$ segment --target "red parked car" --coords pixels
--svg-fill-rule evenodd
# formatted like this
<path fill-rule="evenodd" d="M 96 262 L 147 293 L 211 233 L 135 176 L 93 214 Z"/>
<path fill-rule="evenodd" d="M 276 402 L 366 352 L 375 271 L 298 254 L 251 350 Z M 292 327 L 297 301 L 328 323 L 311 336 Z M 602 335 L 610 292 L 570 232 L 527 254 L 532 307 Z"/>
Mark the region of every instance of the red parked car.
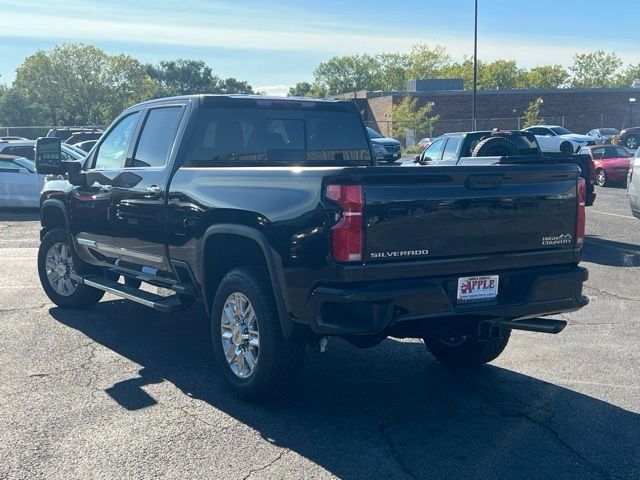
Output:
<path fill-rule="evenodd" d="M 615 183 L 622 183 L 626 182 L 632 155 L 627 149 L 621 146 L 597 145 L 582 148 L 579 153 L 584 154 L 589 154 L 592 160 L 591 165 L 591 171 L 592 181 L 599 186 L 609 185 Z"/>

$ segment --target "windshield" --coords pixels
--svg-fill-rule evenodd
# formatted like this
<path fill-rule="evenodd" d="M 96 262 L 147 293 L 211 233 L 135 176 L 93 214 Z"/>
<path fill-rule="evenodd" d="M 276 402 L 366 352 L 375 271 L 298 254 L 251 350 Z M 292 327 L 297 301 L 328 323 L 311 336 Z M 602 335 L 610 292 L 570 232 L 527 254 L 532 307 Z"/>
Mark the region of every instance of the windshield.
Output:
<path fill-rule="evenodd" d="M 385 137 L 376 131 L 369 127 L 367 127 L 367 130 L 370 138 L 385 138 Z"/>
<path fill-rule="evenodd" d="M 562 127 L 554 127 L 549 129 L 555 133 L 555 134 L 559 135 L 563 135 L 572 134 L 572 132 Z"/>
<path fill-rule="evenodd" d="M 253 108 L 208 107 L 200 109 L 190 155 L 191 166 L 207 166 L 234 165 L 240 162 L 264 165 L 333 165 L 367 165 L 371 159 L 368 143 L 359 114 L 355 112 L 315 109 L 311 110 L 258 107 Z"/>
<path fill-rule="evenodd" d="M 619 134 L 619 131 L 617 129 L 609 128 L 604 128 L 599 130 L 602 135 L 615 135 Z"/>
<path fill-rule="evenodd" d="M 622 158 L 631 157 L 631 154 L 623 147 L 617 147 L 605 147 L 604 152 L 600 151 L 601 158 L 609 159 L 612 158 Z M 598 158 L 597 157 L 598 152 L 594 151 L 594 158 Z"/>

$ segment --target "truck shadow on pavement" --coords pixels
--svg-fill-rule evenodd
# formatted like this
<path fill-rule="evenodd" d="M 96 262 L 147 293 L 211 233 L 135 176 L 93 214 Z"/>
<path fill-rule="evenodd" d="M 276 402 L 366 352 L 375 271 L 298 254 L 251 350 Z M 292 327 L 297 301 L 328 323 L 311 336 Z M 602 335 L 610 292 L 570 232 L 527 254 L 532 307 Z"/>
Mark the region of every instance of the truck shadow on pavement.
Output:
<path fill-rule="evenodd" d="M 582 251 L 582 261 L 594 263 L 607 266 L 626 267 L 633 267 L 640 266 L 640 245 L 613 241 L 595 236 L 587 235 Z"/>
<path fill-rule="evenodd" d="M 319 354 L 309 351 L 302 379 L 286 399 L 265 406 L 241 402 L 227 392 L 214 366 L 209 341 L 209 324 L 198 306 L 169 317 L 123 301 L 106 301 L 87 311 L 75 311 L 52 308 L 49 313 L 60 323 L 77 330 L 102 345 L 142 366 L 138 377 L 123 379 L 105 390 L 104 402 L 115 401 L 130 412 L 153 407 L 158 402 L 140 388 L 147 384 L 169 381 L 189 397 L 205 402 L 258 432 L 267 442 L 304 457 L 337 477 L 347 479 L 436 478 L 440 479 L 493 478 L 561 479 L 566 478 L 640 478 L 640 415 L 595 398 L 490 364 L 470 372 L 441 367 L 425 350 L 422 344 L 390 339 L 370 350 L 359 350 L 339 340 L 331 340 L 327 353 Z M 193 414 L 206 418 L 209 409 L 194 401 Z M 219 442 L 229 442 L 231 438 L 219 438 Z M 280 461 L 292 461 L 283 454 Z"/>

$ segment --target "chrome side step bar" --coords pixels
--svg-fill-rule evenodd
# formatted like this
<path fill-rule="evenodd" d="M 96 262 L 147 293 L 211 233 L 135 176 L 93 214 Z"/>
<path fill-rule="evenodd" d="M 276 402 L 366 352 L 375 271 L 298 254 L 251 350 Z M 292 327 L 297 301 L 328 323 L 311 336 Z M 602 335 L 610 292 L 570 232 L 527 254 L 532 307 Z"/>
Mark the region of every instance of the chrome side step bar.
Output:
<path fill-rule="evenodd" d="M 86 285 L 143 305 L 163 313 L 170 313 L 181 310 L 183 305 L 178 295 L 173 295 L 165 297 L 124 285 L 95 274 L 95 276 L 77 277 L 79 281 Z"/>

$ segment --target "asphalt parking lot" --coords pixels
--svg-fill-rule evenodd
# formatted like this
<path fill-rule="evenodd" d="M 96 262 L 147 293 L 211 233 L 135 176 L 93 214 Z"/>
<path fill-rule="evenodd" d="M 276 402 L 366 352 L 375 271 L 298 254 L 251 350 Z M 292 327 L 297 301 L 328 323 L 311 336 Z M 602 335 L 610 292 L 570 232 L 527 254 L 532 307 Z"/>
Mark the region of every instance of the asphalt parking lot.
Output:
<path fill-rule="evenodd" d="M 198 308 L 168 317 L 108 295 L 98 306 L 85 311 L 66 311 L 52 305 L 41 290 L 35 269 L 38 238 L 37 212 L 0 211 L 0 474 L 0 478 L 97 478 L 328 479 L 475 479 L 479 478 L 530 479 L 638 479 L 640 470 L 640 221 L 630 215 L 624 189 L 604 188 L 587 214 L 587 239 L 583 258 L 592 275 L 585 290 L 592 303 L 580 312 L 564 316 L 571 324 L 558 336 L 515 331 L 505 353 L 493 363 L 471 372 L 441 367 L 419 342 L 389 339 L 374 349 L 361 350 L 334 339 L 325 354 L 309 352 L 303 378 L 288 399 L 265 407 L 244 403 L 227 394 L 211 363 L 207 320 Z"/>

